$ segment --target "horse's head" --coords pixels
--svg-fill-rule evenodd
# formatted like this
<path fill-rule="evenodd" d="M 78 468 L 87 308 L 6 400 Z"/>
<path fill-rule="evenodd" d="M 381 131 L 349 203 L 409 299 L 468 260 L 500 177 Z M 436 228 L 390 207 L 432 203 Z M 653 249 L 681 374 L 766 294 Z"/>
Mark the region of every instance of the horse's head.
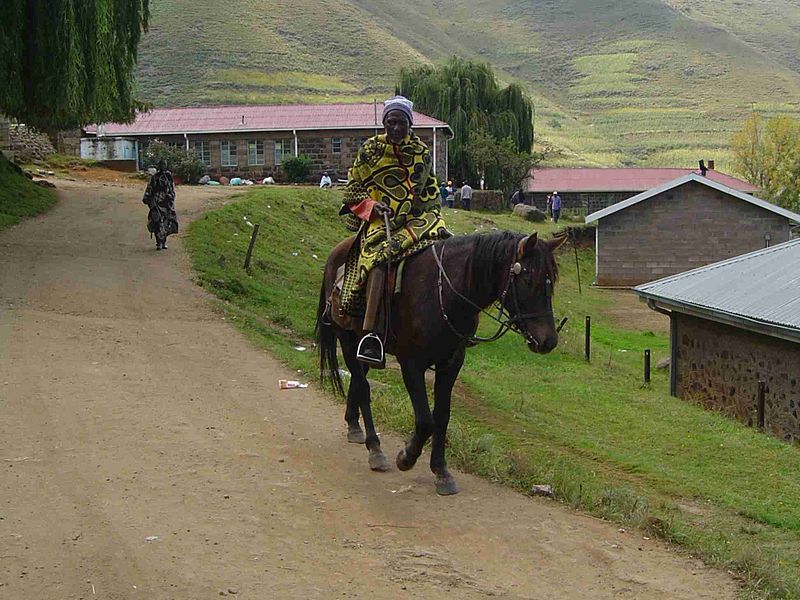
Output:
<path fill-rule="evenodd" d="M 510 279 L 503 302 L 504 306 L 514 319 L 516 326 L 527 338 L 529 348 L 533 351 L 544 354 L 554 349 L 558 342 L 558 334 L 552 308 L 552 297 L 557 275 L 557 265 L 552 252 L 566 241 L 566 236 L 546 240 L 539 240 L 536 231 L 518 241 L 516 251 L 516 261 L 511 264 L 509 275 Z"/>

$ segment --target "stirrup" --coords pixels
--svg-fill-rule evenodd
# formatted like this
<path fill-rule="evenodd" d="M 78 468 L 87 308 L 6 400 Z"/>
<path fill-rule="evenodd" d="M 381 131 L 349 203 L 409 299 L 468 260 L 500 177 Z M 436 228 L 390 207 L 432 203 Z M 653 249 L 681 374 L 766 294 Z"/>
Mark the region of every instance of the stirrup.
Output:
<path fill-rule="evenodd" d="M 356 356 L 358 360 L 374 368 L 385 368 L 385 356 L 384 347 L 380 337 L 375 334 L 370 332 L 363 336 L 359 343 Z M 363 353 L 363 349 L 365 341 L 369 344 L 374 339 L 378 346 L 380 354 L 379 358 L 367 355 Z"/>

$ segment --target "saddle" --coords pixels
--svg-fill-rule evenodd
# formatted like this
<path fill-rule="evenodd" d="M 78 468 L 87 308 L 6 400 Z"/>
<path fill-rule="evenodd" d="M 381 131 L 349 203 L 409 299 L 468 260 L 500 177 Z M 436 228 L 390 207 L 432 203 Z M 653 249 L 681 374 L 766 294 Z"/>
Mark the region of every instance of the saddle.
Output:
<path fill-rule="evenodd" d="M 343 329 L 358 332 L 362 331 L 363 316 L 357 316 L 349 314 L 342 309 L 340 303 L 340 297 L 345 278 L 346 264 L 343 264 L 338 267 L 333 288 L 328 303 L 327 317 L 334 323 Z M 387 275 L 392 298 L 401 292 L 402 288 L 403 273 L 405 264 L 405 257 L 398 262 L 390 265 Z M 387 300 L 391 303 L 391 299 Z"/>

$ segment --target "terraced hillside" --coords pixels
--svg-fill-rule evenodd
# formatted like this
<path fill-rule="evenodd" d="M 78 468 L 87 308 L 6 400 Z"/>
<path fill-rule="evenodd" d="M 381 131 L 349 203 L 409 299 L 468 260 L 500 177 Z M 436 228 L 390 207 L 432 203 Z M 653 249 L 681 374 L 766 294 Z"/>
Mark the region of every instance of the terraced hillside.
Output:
<path fill-rule="evenodd" d="M 700 157 L 713 158 L 724 168 L 728 158 L 727 141 L 747 111 L 800 113 L 800 7 L 792 0 L 719 0 L 708 4 L 685 0 L 634 0 L 624 3 L 607 0 L 311 0 L 265 2 L 258 0 L 153 0 L 153 26 L 142 44 L 139 77 L 141 97 L 162 106 L 215 103 L 318 102 L 370 100 L 392 90 L 399 67 L 458 55 L 489 61 L 504 79 L 525 82 L 537 102 L 536 135 L 564 149 L 564 162 L 575 163 L 690 166 Z"/>

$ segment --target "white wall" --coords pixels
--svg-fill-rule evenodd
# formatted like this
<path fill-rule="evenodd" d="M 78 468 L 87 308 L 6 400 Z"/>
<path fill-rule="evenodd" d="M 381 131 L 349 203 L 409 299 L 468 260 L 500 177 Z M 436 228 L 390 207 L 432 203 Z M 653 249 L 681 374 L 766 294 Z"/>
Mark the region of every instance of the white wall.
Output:
<path fill-rule="evenodd" d="M 80 151 L 80 158 L 96 160 L 135 160 L 135 141 L 121 138 L 81 138 Z"/>

